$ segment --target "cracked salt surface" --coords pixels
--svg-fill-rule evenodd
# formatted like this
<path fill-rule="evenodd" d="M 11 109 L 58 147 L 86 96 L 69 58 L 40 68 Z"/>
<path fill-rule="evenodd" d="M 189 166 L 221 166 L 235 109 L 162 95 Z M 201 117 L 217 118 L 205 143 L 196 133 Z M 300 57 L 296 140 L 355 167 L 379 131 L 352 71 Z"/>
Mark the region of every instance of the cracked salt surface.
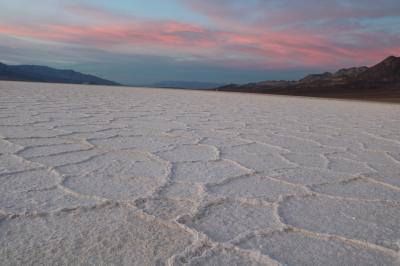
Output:
<path fill-rule="evenodd" d="M 224 265 L 400 265 L 400 105 L 245 94 L 50 84 L 11 82 L 0 82 L 0 260 L 2 265 Z"/>

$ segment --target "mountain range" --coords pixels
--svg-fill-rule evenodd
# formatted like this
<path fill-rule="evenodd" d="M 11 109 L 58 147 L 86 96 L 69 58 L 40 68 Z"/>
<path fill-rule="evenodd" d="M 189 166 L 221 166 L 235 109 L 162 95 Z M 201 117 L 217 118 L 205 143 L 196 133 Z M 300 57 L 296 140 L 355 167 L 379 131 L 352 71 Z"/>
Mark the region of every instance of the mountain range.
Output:
<path fill-rule="evenodd" d="M 232 84 L 216 88 L 215 90 L 222 91 L 277 94 L 285 95 L 308 96 L 323 97 L 344 98 L 393 99 L 400 100 L 400 57 L 390 56 L 381 62 L 371 67 L 357 67 L 341 69 L 334 73 L 326 72 L 327 73 L 309 75 L 297 81 L 266 81 L 241 85 Z"/>
<path fill-rule="evenodd" d="M 318 97 L 345 98 L 370 99 L 400 102 L 400 57 L 393 56 L 389 56 L 381 62 L 371 67 L 364 66 L 341 69 L 333 73 L 327 72 L 320 74 L 313 74 L 296 81 L 288 81 L 284 80 L 272 81 L 265 81 L 240 85 L 235 84 L 223 85 L 215 83 L 182 81 L 167 81 L 142 85 L 135 84 L 135 86 L 166 88 L 198 89 L 223 91 L 288 95 Z M 107 85 L 121 85 L 121 84 L 92 75 L 85 74 L 71 70 L 60 70 L 44 66 L 26 65 L 8 65 L 0 63 L 0 80 L 46 82 L 80 84 Z"/>
<path fill-rule="evenodd" d="M 28 65 L 7 65 L 0 62 L 0 80 L 24 81 L 41 82 L 61 83 L 80 84 L 107 85 L 121 85 L 119 83 L 101 78 L 93 75 L 84 74 L 73 70 L 62 70 L 51 68 L 46 66 Z"/>
<path fill-rule="evenodd" d="M 209 89 L 225 85 L 221 83 L 202 82 L 194 81 L 161 81 L 163 82 L 159 82 L 151 84 L 152 87 L 161 88 L 178 88 L 187 89 Z"/>
<path fill-rule="evenodd" d="M 34 65 L 7 65 L 0 62 L 0 80 L 25 81 L 40 82 L 61 83 L 82 84 L 105 85 L 123 85 L 116 82 L 108 80 L 92 75 L 85 74 L 72 70 L 64 70 L 51 68 L 46 66 Z M 190 89 L 210 89 L 225 85 L 222 83 L 200 82 L 194 81 L 160 81 L 162 82 L 148 83 L 143 83 L 130 84 L 128 85 L 138 87 L 165 88 Z"/>
<path fill-rule="evenodd" d="M 132 83 L 128 85 L 131 86 L 137 87 L 158 88 L 164 88 L 183 89 L 213 89 L 217 87 L 223 86 L 226 84 L 222 83 L 205 82 L 193 81 L 185 81 L 174 80 L 170 81 L 163 81 L 151 83 Z"/>

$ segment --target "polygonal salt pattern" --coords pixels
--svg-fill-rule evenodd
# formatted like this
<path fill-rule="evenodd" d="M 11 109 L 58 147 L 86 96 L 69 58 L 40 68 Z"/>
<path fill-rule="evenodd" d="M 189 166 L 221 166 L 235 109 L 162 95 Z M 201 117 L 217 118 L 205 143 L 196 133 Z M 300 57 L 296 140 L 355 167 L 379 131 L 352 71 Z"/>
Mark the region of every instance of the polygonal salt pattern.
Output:
<path fill-rule="evenodd" d="M 400 245 L 399 207 L 400 175 L 400 105 L 248 94 L 94 86 L 52 84 L 0 81 L 0 240 L 0 260 L 2 265 L 59 265 L 63 264 L 108 265 L 398 265 Z"/>

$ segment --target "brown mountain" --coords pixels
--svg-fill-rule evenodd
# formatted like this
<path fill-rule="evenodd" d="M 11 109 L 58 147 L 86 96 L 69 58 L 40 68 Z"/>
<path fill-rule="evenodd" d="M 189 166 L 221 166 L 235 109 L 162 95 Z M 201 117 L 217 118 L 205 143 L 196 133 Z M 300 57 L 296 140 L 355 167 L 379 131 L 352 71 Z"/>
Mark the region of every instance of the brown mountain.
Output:
<path fill-rule="evenodd" d="M 400 82 L 400 57 L 390 56 L 380 63 L 368 69 L 359 75 L 357 79 L 361 81 L 378 82 L 378 83 L 382 82 L 391 84 Z"/>
<path fill-rule="evenodd" d="M 338 70 L 333 76 L 340 77 L 357 78 L 358 76 L 369 69 L 368 67 L 364 66 L 363 67 L 359 67 L 347 68 L 346 70 L 346 68 Z"/>
<path fill-rule="evenodd" d="M 217 88 L 220 91 L 230 91 L 277 94 L 288 95 L 324 97 L 343 98 L 372 99 L 377 99 L 393 101 L 400 101 L 400 57 L 390 56 L 378 64 L 369 68 L 364 66 L 344 69 L 341 69 L 334 73 L 313 74 L 297 81 L 276 81 L 274 82 L 270 81 L 240 85 L 233 84 Z"/>

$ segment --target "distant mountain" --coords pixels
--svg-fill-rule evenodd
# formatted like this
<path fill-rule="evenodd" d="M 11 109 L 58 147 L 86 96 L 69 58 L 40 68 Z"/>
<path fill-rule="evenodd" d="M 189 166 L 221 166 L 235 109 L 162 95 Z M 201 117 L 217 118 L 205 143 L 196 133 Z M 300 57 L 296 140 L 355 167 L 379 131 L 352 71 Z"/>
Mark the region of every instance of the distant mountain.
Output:
<path fill-rule="evenodd" d="M 342 69 L 334 73 L 313 74 L 297 81 L 269 81 L 239 85 L 232 84 L 216 88 L 216 90 L 223 91 L 229 91 L 291 95 L 325 97 L 350 98 L 383 98 L 388 99 L 393 98 L 400 99 L 400 57 L 391 56 L 376 65 L 369 68 L 367 66 Z"/>
<path fill-rule="evenodd" d="M 217 83 L 204 82 L 190 81 L 162 81 L 156 83 L 146 84 L 147 87 L 164 88 L 168 88 L 189 89 L 210 89 L 218 87 L 223 85 L 225 84 Z"/>
<path fill-rule="evenodd" d="M 377 83 L 381 83 L 381 82 L 390 84 L 395 83 L 400 83 L 400 57 L 390 56 L 380 63 L 368 69 L 360 74 L 357 78 L 357 80 L 370 82 Z"/>
<path fill-rule="evenodd" d="M 361 74 L 369 69 L 368 67 L 364 66 L 362 67 L 358 67 L 346 68 L 338 70 L 337 72 L 333 74 L 333 76 L 338 77 L 342 77 L 355 78 L 359 76 Z"/>
<path fill-rule="evenodd" d="M 119 83 L 100 78 L 92 75 L 84 74 L 71 70 L 61 70 L 48 67 L 44 66 L 30 65 L 8 65 L 0 63 L 0 80 L 26 81 L 41 82 L 65 83 L 78 84 L 108 85 L 121 85 Z"/>

